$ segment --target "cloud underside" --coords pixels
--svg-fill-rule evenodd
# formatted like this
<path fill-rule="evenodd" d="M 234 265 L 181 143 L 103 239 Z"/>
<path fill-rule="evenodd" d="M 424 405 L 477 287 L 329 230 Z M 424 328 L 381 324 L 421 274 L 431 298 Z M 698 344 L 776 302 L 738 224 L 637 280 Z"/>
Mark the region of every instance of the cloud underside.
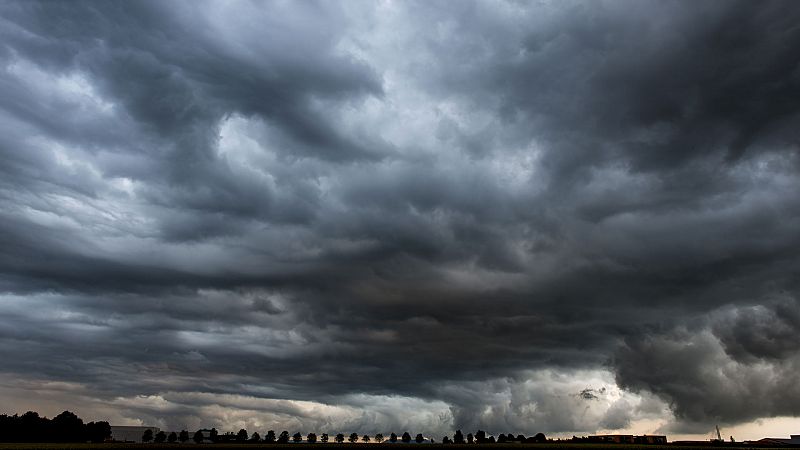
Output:
<path fill-rule="evenodd" d="M 150 420 L 175 428 L 213 421 L 226 424 L 363 430 L 413 428 L 438 433 L 457 428 L 519 433 L 626 429 L 651 420 L 663 429 L 704 431 L 712 423 L 735 424 L 770 417 L 799 415 L 800 323 L 800 156 L 796 100 L 800 94 L 800 9 L 789 2 L 693 4 L 658 2 L 520 4 L 501 2 L 195 4 L 144 1 L 131 4 L 8 2 L 0 6 L 0 354 L 4 362 L 0 397 L 35 407 L 21 392 L 42 403 L 70 400 L 121 420 Z"/>

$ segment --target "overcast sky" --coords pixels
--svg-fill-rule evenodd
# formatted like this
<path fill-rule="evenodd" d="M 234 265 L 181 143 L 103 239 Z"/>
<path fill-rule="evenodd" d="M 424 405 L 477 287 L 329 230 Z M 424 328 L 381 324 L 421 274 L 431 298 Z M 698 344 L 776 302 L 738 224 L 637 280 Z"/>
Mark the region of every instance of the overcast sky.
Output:
<path fill-rule="evenodd" d="M 174 429 L 216 426 L 222 430 L 385 433 L 408 431 L 439 437 L 454 430 L 559 435 L 620 431 L 706 436 L 716 424 L 741 438 L 800 431 L 800 330 L 800 5 L 794 2 L 544 1 L 300 1 L 264 2 L 132 1 L 61 2 L 3 1 L 0 5 L 0 397 L 5 413 L 74 411 L 85 418 Z"/>

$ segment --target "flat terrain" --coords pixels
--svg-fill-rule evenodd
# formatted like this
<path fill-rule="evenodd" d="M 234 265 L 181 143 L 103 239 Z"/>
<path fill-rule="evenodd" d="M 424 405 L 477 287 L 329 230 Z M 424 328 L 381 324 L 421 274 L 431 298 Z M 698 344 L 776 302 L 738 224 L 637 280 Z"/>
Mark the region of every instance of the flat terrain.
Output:
<path fill-rule="evenodd" d="M 488 444 L 484 445 L 426 444 L 321 444 L 196 444 L 128 444 L 118 443 L 96 444 L 67 443 L 63 444 L 53 443 L 0 443 L 0 450 L 115 450 L 119 449 L 134 450 L 153 450 L 170 449 L 175 450 L 252 449 L 289 450 L 287 449 L 299 450 L 304 447 L 308 450 L 312 448 L 339 449 L 368 446 L 374 450 L 399 447 L 407 445 L 412 446 L 418 445 L 423 448 L 434 447 L 439 448 L 458 449 L 470 448 L 474 450 L 513 449 L 525 448 L 530 450 L 539 449 L 570 449 L 574 448 L 588 450 L 663 450 L 667 449 L 678 450 L 682 449 L 691 450 L 729 448 L 785 448 L 783 447 L 756 447 L 738 444 L 719 446 L 704 445 L 700 446 L 674 445 L 602 444 L 579 444 L 552 442 L 543 444 Z"/>

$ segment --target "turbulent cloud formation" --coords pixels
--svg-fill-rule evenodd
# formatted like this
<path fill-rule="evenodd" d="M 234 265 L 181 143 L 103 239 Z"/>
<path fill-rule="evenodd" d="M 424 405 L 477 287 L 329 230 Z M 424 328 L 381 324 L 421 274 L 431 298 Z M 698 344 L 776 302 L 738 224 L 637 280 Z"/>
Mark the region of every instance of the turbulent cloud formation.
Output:
<path fill-rule="evenodd" d="M 714 423 L 737 424 L 774 416 L 799 416 L 800 310 L 800 118 L 795 103 L 800 94 L 800 9 L 790 2 L 618 2 L 606 2 L 104 2 L 4 2 L 0 7 L 0 336 L 0 398 L 45 411 L 65 405 L 119 421 L 155 423 L 171 428 L 204 426 L 371 432 L 408 428 L 425 434 L 482 428 L 494 433 L 580 433 L 620 429 L 705 431 Z"/>

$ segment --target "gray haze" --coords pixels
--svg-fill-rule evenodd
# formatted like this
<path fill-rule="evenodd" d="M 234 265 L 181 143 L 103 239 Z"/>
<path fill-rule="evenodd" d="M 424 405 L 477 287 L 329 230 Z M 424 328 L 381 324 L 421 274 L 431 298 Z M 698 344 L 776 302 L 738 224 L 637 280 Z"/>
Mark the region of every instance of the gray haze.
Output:
<path fill-rule="evenodd" d="M 629 2 L 385 2 L 5 1 L 0 4 L 0 401 L 8 413 L 65 406 L 85 416 L 179 428 L 206 425 L 301 431 L 403 431 L 443 433 L 456 428 L 504 433 L 576 433 L 632 428 L 648 420 L 662 431 L 703 432 L 716 423 L 734 425 L 771 417 L 800 415 L 800 109 L 800 6 L 794 2 Z"/>

